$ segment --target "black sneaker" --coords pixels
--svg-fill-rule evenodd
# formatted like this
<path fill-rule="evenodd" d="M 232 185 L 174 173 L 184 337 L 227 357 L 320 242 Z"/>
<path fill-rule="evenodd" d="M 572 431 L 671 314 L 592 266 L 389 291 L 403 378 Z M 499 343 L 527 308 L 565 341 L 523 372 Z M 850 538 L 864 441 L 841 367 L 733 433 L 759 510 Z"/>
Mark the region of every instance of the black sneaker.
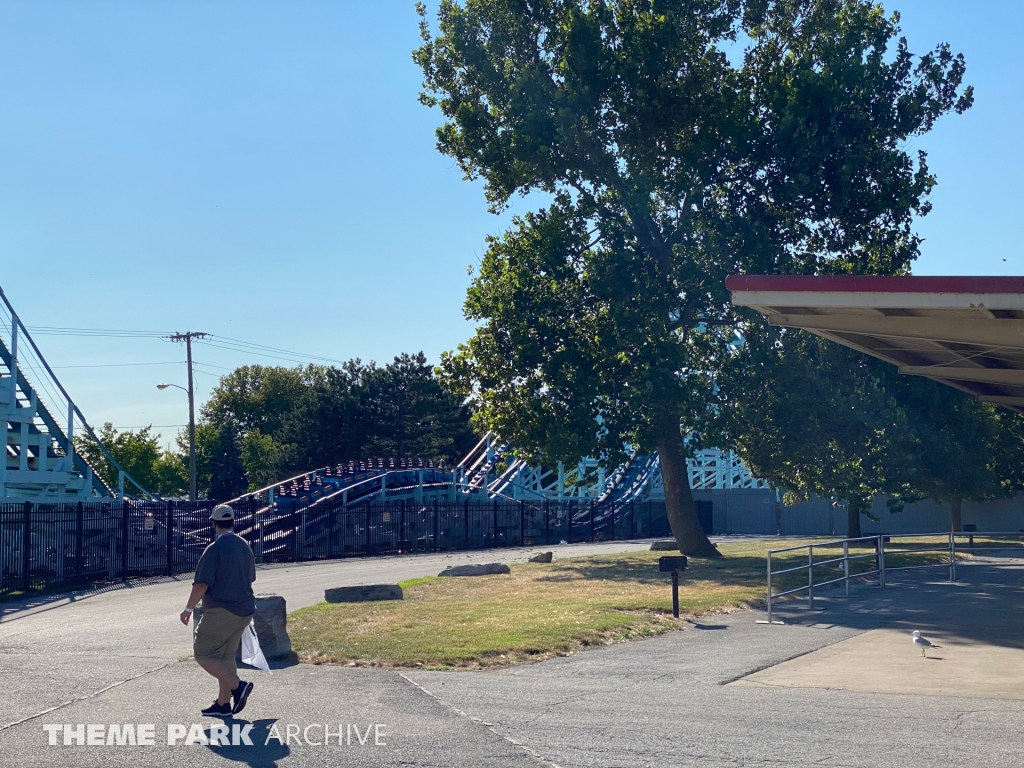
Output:
<path fill-rule="evenodd" d="M 231 692 L 234 700 L 234 706 L 230 710 L 231 715 L 237 714 L 245 708 L 248 698 L 254 687 L 252 683 L 240 680 L 239 686 Z"/>
<path fill-rule="evenodd" d="M 232 715 L 232 708 L 230 703 L 220 704 L 215 700 L 212 705 L 201 711 L 201 715 L 209 717 L 224 717 Z"/>

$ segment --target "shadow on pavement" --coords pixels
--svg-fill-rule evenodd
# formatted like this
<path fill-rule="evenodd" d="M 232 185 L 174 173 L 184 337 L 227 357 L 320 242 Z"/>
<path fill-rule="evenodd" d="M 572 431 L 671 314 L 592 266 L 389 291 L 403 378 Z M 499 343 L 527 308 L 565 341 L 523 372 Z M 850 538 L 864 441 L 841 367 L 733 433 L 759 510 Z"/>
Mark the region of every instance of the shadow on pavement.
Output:
<path fill-rule="evenodd" d="M 138 588 L 163 583 L 191 583 L 192 573 L 170 576 L 159 576 L 143 577 L 114 582 L 104 583 L 94 587 L 69 591 L 61 591 L 45 592 L 7 600 L 0 600 L 0 622 L 14 621 L 19 613 L 44 606 L 60 607 L 52 604 L 66 600 L 72 604 L 91 597 L 112 592 Z"/>
<path fill-rule="evenodd" d="M 278 761 L 290 755 L 290 748 L 283 742 L 285 734 L 280 734 L 282 740 L 278 740 L 276 732 L 271 738 L 272 729 L 278 719 L 261 719 L 251 722 L 252 729 L 248 733 L 248 738 L 252 741 L 252 745 L 243 744 L 226 746 L 209 744 L 207 748 L 220 757 L 234 762 L 243 763 L 254 768 L 276 768 Z M 237 724 L 241 730 L 251 723 L 245 719 L 228 718 L 223 721 L 230 728 Z M 210 738 L 212 734 L 208 733 L 206 737 Z"/>
<path fill-rule="evenodd" d="M 875 585 L 861 585 L 851 590 L 850 598 L 843 597 L 841 588 L 815 594 L 815 610 L 808 610 L 806 596 L 773 603 L 773 619 L 781 619 L 788 624 L 810 626 L 837 626 L 866 630 L 884 627 L 908 631 L 919 630 L 924 635 L 1024 650 L 1024 565 L 959 564 L 957 568 L 957 582 L 944 581 L 935 571 L 906 571 L 890 576 L 884 590 Z"/>

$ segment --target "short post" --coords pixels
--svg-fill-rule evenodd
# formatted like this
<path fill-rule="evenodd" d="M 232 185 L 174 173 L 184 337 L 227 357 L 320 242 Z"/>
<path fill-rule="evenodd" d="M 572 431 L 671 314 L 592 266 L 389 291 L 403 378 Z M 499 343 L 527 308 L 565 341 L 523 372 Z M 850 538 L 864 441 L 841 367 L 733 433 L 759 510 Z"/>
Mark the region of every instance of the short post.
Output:
<path fill-rule="evenodd" d="M 767 552 L 767 614 L 768 624 L 771 625 L 772 611 L 772 574 L 771 551 Z"/>
<path fill-rule="evenodd" d="M 880 587 L 885 588 L 885 553 L 884 549 L 885 543 L 885 535 L 880 535 L 878 540 L 879 566 L 879 579 Z"/>
<path fill-rule="evenodd" d="M 814 589 L 813 566 L 813 545 L 808 545 L 808 598 L 809 602 L 808 607 L 813 610 L 814 606 Z"/>
<path fill-rule="evenodd" d="M 679 619 L 678 582 L 678 572 L 687 568 L 687 558 L 684 556 L 667 556 L 659 558 L 659 572 L 670 572 L 672 576 L 672 595 L 673 617 Z"/>
<path fill-rule="evenodd" d="M 849 598 L 850 590 L 850 576 L 849 553 L 849 544 L 848 540 L 844 540 L 843 545 L 843 560 L 844 578 L 845 596 Z"/>

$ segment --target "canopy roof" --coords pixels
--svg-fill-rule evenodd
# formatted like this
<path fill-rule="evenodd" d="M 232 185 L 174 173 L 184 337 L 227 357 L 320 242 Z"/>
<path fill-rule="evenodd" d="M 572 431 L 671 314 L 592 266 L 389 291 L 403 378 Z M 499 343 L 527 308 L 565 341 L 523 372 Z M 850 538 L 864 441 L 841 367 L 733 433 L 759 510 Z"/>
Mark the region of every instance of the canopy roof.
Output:
<path fill-rule="evenodd" d="M 803 329 L 897 365 L 901 373 L 924 376 L 975 395 L 981 399 L 1024 413 L 1024 277 L 839 276 L 731 275 L 725 280 L 735 305 L 751 307 L 764 315 L 772 325 Z"/>

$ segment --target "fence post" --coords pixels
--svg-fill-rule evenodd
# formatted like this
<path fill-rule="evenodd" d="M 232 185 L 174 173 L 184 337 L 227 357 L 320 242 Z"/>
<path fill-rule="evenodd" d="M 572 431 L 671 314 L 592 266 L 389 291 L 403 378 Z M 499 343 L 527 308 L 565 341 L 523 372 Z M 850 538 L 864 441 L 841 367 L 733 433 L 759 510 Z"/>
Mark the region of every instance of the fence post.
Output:
<path fill-rule="evenodd" d="M 436 497 L 435 499 L 433 507 L 433 527 L 434 549 L 435 552 L 440 551 L 440 540 L 439 509 Z"/>
<path fill-rule="evenodd" d="M 498 524 L 498 502 L 496 498 L 493 503 L 492 539 L 492 546 L 497 548 L 499 535 Z"/>
<path fill-rule="evenodd" d="M 523 501 L 519 501 L 520 529 L 520 546 L 525 546 L 525 505 Z"/>
<path fill-rule="evenodd" d="M 365 544 L 366 556 L 370 556 L 371 552 L 370 516 L 371 514 L 370 506 L 368 503 L 366 507 L 365 530 Z"/>
<path fill-rule="evenodd" d="M 470 549 L 469 532 L 469 525 L 470 503 L 468 497 L 464 503 L 463 525 L 464 531 L 464 544 L 466 550 Z"/>
<path fill-rule="evenodd" d="M 593 499 L 592 499 L 589 506 L 590 524 L 590 540 L 592 543 L 595 539 L 595 503 Z"/>
<path fill-rule="evenodd" d="M 654 538 L 653 525 L 653 510 L 652 503 L 649 499 L 647 502 L 648 508 L 648 521 L 649 525 L 648 530 L 648 536 Z"/>
<path fill-rule="evenodd" d="M 545 498 L 543 507 L 544 513 L 544 541 L 545 545 L 550 544 L 549 527 L 549 502 Z"/>
<path fill-rule="evenodd" d="M 880 587 L 885 587 L 885 554 L 884 550 L 885 542 L 885 536 L 883 534 L 879 536 L 878 544 L 879 560 L 879 569 Z"/>
<path fill-rule="evenodd" d="M 172 576 L 174 572 L 173 569 L 173 556 L 174 538 L 173 534 L 174 524 L 174 501 L 168 501 L 166 508 L 165 530 L 166 534 L 166 561 L 167 575 Z"/>
<path fill-rule="evenodd" d="M 956 582 L 956 555 L 955 534 L 951 529 L 949 537 L 950 538 L 949 545 L 949 562 L 950 582 Z"/>
<path fill-rule="evenodd" d="M 629 503 L 630 507 L 629 511 L 630 529 L 630 534 L 629 538 L 635 538 L 636 534 L 635 529 L 635 502 L 631 500 Z"/>
<path fill-rule="evenodd" d="M 130 503 L 126 500 L 122 499 L 122 515 L 121 538 L 121 575 L 122 579 L 128 579 L 128 524 L 130 508 Z"/>
<path fill-rule="evenodd" d="M 768 551 L 767 556 L 767 614 L 768 624 L 771 625 L 772 617 L 772 576 L 771 551 Z"/>
<path fill-rule="evenodd" d="M 808 545 L 808 596 L 809 602 L 808 607 L 813 610 L 814 604 L 814 595 L 813 564 L 813 545 Z"/>
<path fill-rule="evenodd" d="M 407 544 L 406 521 L 406 504 L 404 498 L 400 500 L 399 513 L 400 541 L 400 547 L 405 554 L 408 548 Z"/>
<path fill-rule="evenodd" d="M 32 502 L 25 501 L 23 509 L 24 513 L 23 529 L 22 558 L 22 572 L 23 588 L 26 592 L 31 588 L 30 571 L 31 529 L 30 530 Z"/>
<path fill-rule="evenodd" d="M 845 596 L 849 598 L 850 590 L 850 576 L 849 553 L 849 544 L 848 540 L 844 540 L 843 545 L 843 562 L 844 576 Z"/>
<path fill-rule="evenodd" d="M 76 525 L 75 540 L 74 573 L 76 582 L 81 580 L 82 572 L 82 561 L 84 542 L 84 503 L 80 500 L 76 505 Z"/>
<path fill-rule="evenodd" d="M 565 508 L 567 523 L 566 541 L 571 544 L 573 516 L 573 501 L 566 502 Z"/>

